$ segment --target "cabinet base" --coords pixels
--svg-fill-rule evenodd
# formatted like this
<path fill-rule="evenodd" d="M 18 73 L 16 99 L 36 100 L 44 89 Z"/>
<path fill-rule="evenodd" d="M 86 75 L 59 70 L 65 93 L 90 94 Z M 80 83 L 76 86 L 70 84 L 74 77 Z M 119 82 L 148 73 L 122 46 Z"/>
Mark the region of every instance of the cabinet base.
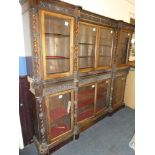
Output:
<path fill-rule="evenodd" d="M 59 149 L 65 145 L 71 142 L 74 138 L 74 136 L 71 136 L 71 137 L 65 140 L 59 144 L 55 146 L 54 147 L 49 149 L 49 155 L 51 155 L 51 154 Z"/>
<path fill-rule="evenodd" d="M 79 134 L 77 135 L 75 135 L 74 138 L 76 140 L 80 139 L 79 138 Z"/>
<path fill-rule="evenodd" d="M 121 105 L 113 107 L 113 111 L 108 114 L 110 117 L 116 112 L 123 108 L 125 108 L 125 104 Z"/>

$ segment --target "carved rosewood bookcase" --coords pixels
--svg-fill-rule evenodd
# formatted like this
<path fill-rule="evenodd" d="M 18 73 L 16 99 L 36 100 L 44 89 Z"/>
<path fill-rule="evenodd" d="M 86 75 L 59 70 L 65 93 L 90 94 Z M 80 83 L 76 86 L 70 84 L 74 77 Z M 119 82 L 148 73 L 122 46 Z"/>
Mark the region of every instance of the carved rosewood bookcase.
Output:
<path fill-rule="evenodd" d="M 124 105 L 123 98 L 126 78 L 129 68 L 127 64 L 130 46 L 130 41 L 134 30 L 134 26 L 125 22 L 112 19 L 83 10 L 81 7 L 72 5 L 64 2 L 52 0 L 21 0 L 22 12 L 24 29 L 25 47 L 27 65 L 28 79 L 30 83 L 30 90 L 35 99 L 35 122 L 34 120 L 35 131 L 34 140 L 37 146 L 39 154 L 48 154 L 50 150 L 61 144 L 71 138 L 76 137 L 83 131 L 95 123 L 104 116 L 113 112 L 117 109 Z"/>

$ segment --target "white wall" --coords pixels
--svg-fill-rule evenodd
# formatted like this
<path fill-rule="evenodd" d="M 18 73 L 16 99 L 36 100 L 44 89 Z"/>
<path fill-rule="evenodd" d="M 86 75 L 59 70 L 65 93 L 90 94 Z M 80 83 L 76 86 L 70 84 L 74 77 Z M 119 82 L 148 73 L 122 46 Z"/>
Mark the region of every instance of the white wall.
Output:
<path fill-rule="evenodd" d="M 96 13 L 102 15 L 115 19 L 122 20 L 126 22 L 130 22 L 130 17 L 134 18 L 135 16 L 135 7 L 134 0 L 62 0 L 64 1 L 75 5 L 79 5 L 82 6 L 83 9 Z"/>
<path fill-rule="evenodd" d="M 19 37 L 18 44 L 19 52 L 19 56 L 25 56 L 24 40 L 23 33 L 23 27 L 22 14 L 21 7 L 19 3 L 17 3 L 16 10 L 16 19 L 18 19 L 18 30 L 17 28 L 18 34 L 18 39 Z"/>

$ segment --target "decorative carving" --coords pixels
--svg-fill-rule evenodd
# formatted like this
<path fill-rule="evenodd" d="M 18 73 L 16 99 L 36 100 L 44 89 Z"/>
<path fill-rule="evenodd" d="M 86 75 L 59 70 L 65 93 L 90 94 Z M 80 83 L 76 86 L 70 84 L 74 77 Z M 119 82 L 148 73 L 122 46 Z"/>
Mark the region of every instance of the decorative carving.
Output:
<path fill-rule="evenodd" d="M 81 11 L 80 18 L 88 19 L 86 20 L 91 20 L 96 22 L 100 22 L 102 20 L 100 18 L 96 17 L 93 16 L 82 12 Z"/>
<path fill-rule="evenodd" d="M 93 83 L 106 79 L 109 79 L 111 76 L 111 74 L 106 74 L 104 75 L 100 75 L 99 77 L 99 75 L 92 78 L 87 78 L 80 81 L 79 84 L 81 86 L 86 84 Z"/>
<path fill-rule="evenodd" d="M 116 28 L 117 26 L 117 22 L 115 21 L 113 21 L 109 19 L 105 18 L 101 18 L 101 23 L 105 25 L 110 26 Z"/>
<path fill-rule="evenodd" d="M 57 12 L 66 14 L 70 15 L 74 15 L 74 10 L 70 8 L 67 8 L 61 7 L 57 5 L 52 3 L 48 3 L 46 2 L 40 1 L 39 7 L 42 9 L 47 9 L 53 11 L 57 11 Z"/>
<path fill-rule="evenodd" d="M 119 34 L 118 30 L 115 30 L 115 41 L 114 52 L 113 61 L 114 65 L 117 63 L 117 52 L 118 44 L 117 46 L 118 42 L 118 32 Z M 114 66 L 114 67 L 115 67 L 116 66 Z"/>
<path fill-rule="evenodd" d="M 48 149 L 53 147 L 53 146 L 58 144 L 59 142 L 64 140 L 67 136 L 64 138 L 57 139 L 50 144 L 49 145 L 48 138 L 48 123 L 52 123 L 46 121 L 45 102 L 46 96 L 67 90 L 74 89 L 74 135 L 78 135 L 80 131 L 78 124 L 77 126 L 78 90 L 79 86 L 91 83 L 95 83 L 103 80 L 108 79 L 107 88 L 108 86 L 108 97 L 107 101 L 108 111 L 111 112 L 113 111 L 112 104 L 112 98 L 114 81 L 117 77 L 126 75 L 129 69 L 122 69 L 116 68 L 117 60 L 117 48 L 119 29 L 126 29 L 132 31 L 134 26 L 121 21 L 114 20 L 103 16 L 97 15 L 88 11 L 84 10 L 79 6 L 69 5 L 66 3 L 60 1 L 44 0 L 37 0 L 33 6 L 37 8 L 32 8 L 31 9 L 32 5 L 28 5 L 30 11 L 31 25 L 32 39 L 31 37 L 32 43 L 33 67 L 34 75 L 33 79 L 32 86 L 36 100 L 36 106 L 38 125 L 38 135 L 37 135 L 39 142 L 39 147 L 40 154 L 44 154 L 48 152 Z M 56 79 L 43 80 L 42 70 L 41 63 L 42 59 L 40 51 L 40 29 L 39 25 L 40 19 L 38 10 L 40 9 L 47 10 L 74 17 L 74 44 L 73 63 L 74 61 L 73 68 L 74 72 L 72 76 L 58 78 Z M 113 51 L 113 62 L 112 69 L 94 70 L 90 72 L 86 73 L 80 73 L 78 70 L 78 66 L 79 30 L 79 21 L 86 21 L 103 26 L 108 27 L 114 28 L 115 32 L 114 44 Z M 24 1 L 26 0 L 21 0 L 21 5 Z M 95 116 L 93 119 L 96 120 Z M 48 146 L 51 145 L 52 147 Z"/>
<path fill-rule="evenodd" d="M 109 79 L 111 76 L 111 74 L 107 74 L 105 75 L 101 75 L 97 77 L 97 81 L 104 80 L 105 79 Z"/>
<path fill-rule="evenodd" d="M 48 142 L 47 141 L 46 136 L 47 138 L 46 132 L 47 128 L 46 127 L 46 121 L 45 112 L 45 108 L 44 104 L 45 98 L 41 97 L 36 97 L 36 101 L 37 107 L 38 111 L 37 109 L 38 113 L 38 118 L 40 133 L 40 138 L 42 143 Z"/>
<path fill-rule="evenodd" d="M 116 21 L 105 17 L 97 16 L 90 14 L 84 13 L 86 12 L 81 12 L 80 17 L 82 19 L 84 19 L 95 22 L 99 24 L 103 24 L 107 26 L 110 26 L 116 28 L 118 26 Z"/>
<path fill-rule="evenodd" d="M 41 143 L 41 145 L 39 145 L 39 151 L 41 155 L 46 155 L 44 154 L 48 153 L 48 145 L 45 143 Z"/>
<path fill-rule="evenodd" d="M 38 12 L 36 8 L 32 8 L 31 11 L 31 19 L 32 23 L 31 27 L 32 31 L 32 42 L 33 58 L 33 64 L 34 76 L 34 80 L 36 81 L 40 81 L 40 75 L 41 77 L 40 68 L 40 61 L 39 46 L 39 30 L 38 19 L 39 21 L 38 16 Z"/>
<path fill-rule="evenodd" d="M 122 21 L 120 21 L 119 20 L 118 25 L 119 30 L 120 28 L 129 30 L 134 31 L 134 25 L 129 24 Z"/>
<path fill-rule="evenodd" d="M 66 84 L 58 85 L 54 87 L 45 89 L 44 96 L 51 94 L 57 93 L 58 92 L 67 90 L 72 89 L 74 89 L 74 84 L 72 83 L 68 83 Z"/>
<path fill-rule="evenodd" d="M 33 89 L 34 87 L 35 93 L 36 98 L 38 96 L 42 96 L 43 94 L 43 83 L 41 82 L 38 83 L 34 82 L 32 84 Z"/>

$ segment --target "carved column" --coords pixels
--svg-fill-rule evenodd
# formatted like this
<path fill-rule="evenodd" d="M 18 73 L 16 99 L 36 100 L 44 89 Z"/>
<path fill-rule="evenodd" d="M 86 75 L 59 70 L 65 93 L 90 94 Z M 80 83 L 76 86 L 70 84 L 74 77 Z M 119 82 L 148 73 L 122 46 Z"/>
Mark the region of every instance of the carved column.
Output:
<path fill-rule="evenodd" d="M 79 129 L 77 125 L 77 110 L 78 106 L 77 108 L 78 100 L 78 87 L 79 83 L 78 68 L 78 46 L 79 30 L 78 23 L 80 15 L 80 7 L 77 6 L 75 10 L 74 15 L 75 16 L 74 19 L 74 136 L 78 135 L 79 133 Z"/>
<path fill-rule="evenodd" d="M 110 95 L 109 107 L 108 110 L 110 114 L 113 110 L 112 105 L 112 101 L 113 91 L 115 76 L 116 72 L 117 68 L 116 70 L 117 60 L 117 50 L 118 36 L 118 29 L 116 25 L 115 31 L 114 44 L 114 45 L 113 60 L 111 61 L 113 61 L 111 74 L 111 80 Z"/>
<path fill-rule="evenodd" d="M 38 127 L 38 134 L 37 141 L 36 139 L 34 140 L 38 142 L 37 143 L 40 154 L 44 155 L 44 154 L 48 153 L 48 139 L 47 122 L 45 112 L 45 97 L 43 95 L 43 84 L 41 83 L 37 84 L 33 84 L 33 87 L 35 91 L 36 108 L 37 117 Z"/>
<path fill-rule="evenodd" d="M 36 8 L 32 8 L 30 11 L 31 23 L 32 41 L 32 49 L 33 67 L 33 81 L 32 86 L 34 90 L 35 94 L 36 106 L 37 119 L 38 125 L 38 139 L 35 139 L 36 144 L 37 143 L 39 151 L 39 153 L 43 155 L 47 153 L 48 153 L 48 149 L 47 126 L 46 118 L 45 113 L 45 97 L 43 97 L 43 82 L 40 80 L 42 79 L 41 75 L 41 62 L 40 58 L 41 58 L 40 54 L 39 43 L 40 36 L 39 21 L 39 16 L 38 9 Z"/>
<path fill-rule="evenodd" d="M 41 81 L 41 67 L 40 56 L 39 41 L 40 34 L 39 31 L 40 31 L 39 28 L 39 16 L 38 9 L 36 8 L 32 8 L 30 11 L 31 26 L 32 42 L 32 56 L 33 62 L 32 60 L 33 64 L 33 79 L 36 83 L 37 82 Z"/>

